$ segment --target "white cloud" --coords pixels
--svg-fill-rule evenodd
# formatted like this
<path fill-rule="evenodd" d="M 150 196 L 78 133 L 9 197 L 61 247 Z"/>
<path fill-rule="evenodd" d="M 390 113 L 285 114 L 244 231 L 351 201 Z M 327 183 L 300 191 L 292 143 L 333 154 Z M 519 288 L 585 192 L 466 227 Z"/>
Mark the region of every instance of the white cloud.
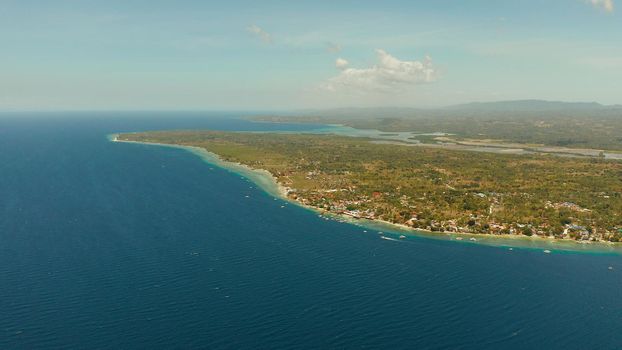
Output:
<path fill-rule="evenodd" d="M 348 67 L 349 63 L 348 61 L 342 58 L 337 58 L 335 64 L 336 68 L 341 69 L 345 69 Z"/>
<path fill-rule="evenodd" d="M 414 85 L 435 82 L 437 73 L 432 64 L 430 57 L 426 57 L 423 61 L 402 61 L 382 50 L 376 50 L 379 63 L 369 68 L 347 68 L 348 62 L 343 59 L 338 59 L 336 63 L 336 67 L 342 70 L 340 74 L 328 80 L 323 87 L 328 90 L 333 91 L 340 91 L 347 90 L 356 92 L 361 91 L 370 91 L 393 92 L 407 88 Z"/>
<path fill-rule="evenodd" d="M 267 32 L 260 27 L 254 24 L 248 27 L 247 26 L 247 30 L 258 38 L 265 43 L 270 44 L 273 42 L 271 34 Z"/>
<path fill-rule="evenodd" d="M 610 13 L 614 11 L 614 1 L 612 0 L 584 0 L 588 3 L 595 7 L 603 10 Z"/>

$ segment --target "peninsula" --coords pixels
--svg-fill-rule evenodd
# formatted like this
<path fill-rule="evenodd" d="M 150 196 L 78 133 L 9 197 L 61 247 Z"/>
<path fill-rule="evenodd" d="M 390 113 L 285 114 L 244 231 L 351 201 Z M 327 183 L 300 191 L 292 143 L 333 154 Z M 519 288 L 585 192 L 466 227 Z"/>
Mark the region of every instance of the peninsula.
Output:
<path fill-rule="evenodd" d="M 594 241 L 619 242 L 622 237 L 622 162 L 597 158 L 570 158 L 539 154 L 522 155 L 472 152 L 379 143 L 372 139 L 330 135 L 205 131 L 189 130 L 128 133 L 118 135 L 116 140 L 198 147 L 218 155 L 224 160 L 268 171 L 285 188 L 289 198 L 308 206 L 332 213 L 388 222 L 427 231 L 499 235 L 534 235 L 587 242 Z"/>

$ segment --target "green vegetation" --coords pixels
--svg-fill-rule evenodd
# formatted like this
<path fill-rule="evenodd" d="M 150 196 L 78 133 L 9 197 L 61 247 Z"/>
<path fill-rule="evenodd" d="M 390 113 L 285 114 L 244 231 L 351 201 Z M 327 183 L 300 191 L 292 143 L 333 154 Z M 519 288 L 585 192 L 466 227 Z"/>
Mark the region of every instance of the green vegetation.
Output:
<path fill-rule="evenodd" d="M 122 134 L 118 140 L 171 144 L 202 147 L 228 160 L 267 170 L 282 184 L 290 189 L 289 196 L 307 205 L 352 216 L 383 220 L 434 231 L 551 236 L 581 240 L 599 240 L 620 241 L 622 237 L 622 162 L 599 159 L 566 158 L 542 155 L 515 155 L 457 151 L 431 148 L 369 143 L 369 139 L 323 135 L 246 133 L 205 131 L 168 131 Z"/>
<path fill-rule="evenodd" d="M 496 140 L 503 142 L 562 147 L 613 150 L 622 150 L 622 107 L 606 107 L 575 109 L 561 109 L 545 110 L 525 110 L 521 111 L 478 109 L 455 109 L 421 110 L 414 109 L 346 110 L 318 112 L 314 115 L 286 116 L 264 116 L 252 118 L 259 121 L 282 122 L 302 122 L 332 124 L 341 124 L 359 129 L 373 129 L 385 132 L 408 131 L 423 133 L 442 132 L 455 134 L 455 140 Z M 434 142 L 433 138 L 414 137 L 423 142 Z"/>

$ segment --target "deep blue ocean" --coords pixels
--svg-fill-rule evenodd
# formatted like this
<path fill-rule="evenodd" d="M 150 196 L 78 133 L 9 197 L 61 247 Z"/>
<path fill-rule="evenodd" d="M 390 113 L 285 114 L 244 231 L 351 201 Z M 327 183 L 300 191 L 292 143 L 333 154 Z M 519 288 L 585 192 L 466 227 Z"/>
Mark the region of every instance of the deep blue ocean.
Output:
<path fill-rule="evenodd" d="M 209 128 L 223 130 L 301 130 L 315 126 L 254 123 L 240 119 L 237 113 L 6 113 L 0 115 L 0 349 L 154 349 L 158 348 L 255 349 L 357 349 L 622 349 L 622 255 L 574 253 L 544 254 L 539 250 L 501 248 L 416 237 L 397 242 L 380 239 L 375 231 L 364 232 L 361 227 L 318 218 L 318 214 L 273 198 L 239 175 L 209 164 L 183 149 L 110 142 L 106 136 L 111 133 L 161 129 Z"/>

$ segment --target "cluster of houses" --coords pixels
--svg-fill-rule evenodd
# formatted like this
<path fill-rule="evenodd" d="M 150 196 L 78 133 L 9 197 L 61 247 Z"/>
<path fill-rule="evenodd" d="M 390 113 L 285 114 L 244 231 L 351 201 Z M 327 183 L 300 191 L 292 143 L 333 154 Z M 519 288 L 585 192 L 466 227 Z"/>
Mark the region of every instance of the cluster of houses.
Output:
<path fill-rule="evenodd" d="M 567 209 L 578 212 L 591 212 L 591 210 L 589 209 L 584 208 L 574 203 L 570 202 L 552 203 L 551 201 L 547 201 L 545 205 L 546 208 L 551 208 L 559 210 L 564 208 Z"/>
<path fill-rule="evenodd" d="M 484 222 L 479 218 L 471 215 L 468 220 L 422 220 L 418 218 L 417 214 L 413 209 L 411 217 L 403 222 L 395 222 L 400 224 L 404 224 L 413 228 L 437 232 L 450 232 L 473 233 L 500 235 L 524 235 L 551 236 L 551 227 L 546 223 L 536 226 L 529 224 L 511 223 Z M 379 192 L 374 192 L 369 196 L 357 196 L 357 199 L 337 199 L 333 196 L 338 192 L 353 192 L 354 188 L 343 188 L 309 192 L 304 194 L 304 199 L 296 190 L 288 189 L 288 196 L 304 204 L 357 219 L 386 220 L 383 215 L 378 215 L 369 203 L 387 194 Z M 590 227 L 569 223 L 562 226 L 563 231 L 557 233 L 557 238 L 565 238 L 588 242 L 589 241 L 602 241 L 607 240 L 622 241 L 622 228 L 616 228 L 612 231 L 607 230 L 593 231 Z M 564 208 L 578 212 L 589 212 L 590 210 L 570 202 L 555 203 L 547 202 L 545 207 L 549 208 L 560 209 Z M 400 204 L 409 210 L 413 208 L 405 198 L 399 197 Z M 493 211 L 492 206 L 497 205 L 497 201 L 493 200 L 489 214 Z M 477 192 L 476 196 L 483 198 L 486 194 Z"/>

